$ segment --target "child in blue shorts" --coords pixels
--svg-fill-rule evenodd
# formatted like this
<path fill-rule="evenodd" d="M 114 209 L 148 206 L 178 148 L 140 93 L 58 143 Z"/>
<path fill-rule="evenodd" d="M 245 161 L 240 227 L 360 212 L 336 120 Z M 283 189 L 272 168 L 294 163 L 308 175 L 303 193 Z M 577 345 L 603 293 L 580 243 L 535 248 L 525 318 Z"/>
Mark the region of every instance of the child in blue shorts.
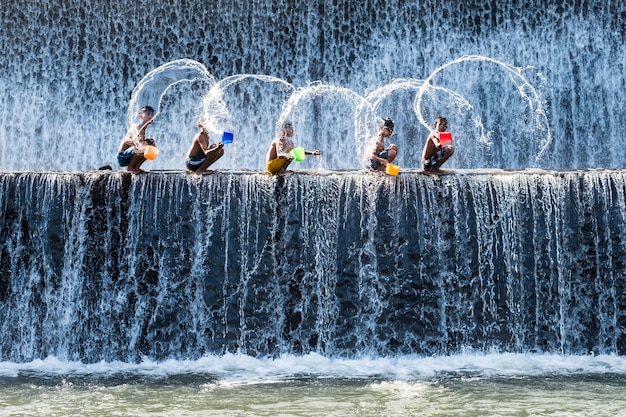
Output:
<path fill-rule="evenodd" d="M 422 159 L 422 165 L 425 172 L 436 172 L 441 166 L 454 152 L 454 147 L 451 145 L 441 145 L 439 134 L 446 131 L 448 127 L 448 122 L 446 118 L 438 115 L 434 123 L 434 129 L 436 130 L 429 135 L 423 150 Z"/>

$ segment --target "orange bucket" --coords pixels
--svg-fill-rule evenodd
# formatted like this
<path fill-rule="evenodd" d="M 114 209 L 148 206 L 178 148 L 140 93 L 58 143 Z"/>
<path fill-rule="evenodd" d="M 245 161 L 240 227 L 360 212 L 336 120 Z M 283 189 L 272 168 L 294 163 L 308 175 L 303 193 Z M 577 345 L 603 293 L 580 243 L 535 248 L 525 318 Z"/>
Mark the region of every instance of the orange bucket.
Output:
<path fill-rule="evenodd" d="M 394 164 L 388 163 L 386 167 L 386 173 L 393 176 L 397 176 L 400 170 L 400 166 Z"/>
<path fill-rule="evenodd" d="M 145 150 L 144 153 L 144 157 L 148 160 L 154 160 L 157 156 L 159 152 L 159 151 L 155 146 L 147 145 Z"/>
<path fill-rule="evenodd" d="M 448 145 L 448 144 L 452 143 L 452 136 L 450 132 L 440 132 L 439 137 L 441 145 Z"/>

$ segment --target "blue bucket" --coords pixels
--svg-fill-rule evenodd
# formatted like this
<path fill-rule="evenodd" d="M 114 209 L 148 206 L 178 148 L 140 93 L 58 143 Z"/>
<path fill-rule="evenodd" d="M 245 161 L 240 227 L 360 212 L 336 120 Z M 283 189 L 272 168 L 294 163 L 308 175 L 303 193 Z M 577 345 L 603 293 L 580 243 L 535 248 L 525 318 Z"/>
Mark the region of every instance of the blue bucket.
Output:
<path fill-rule="evenodd" d="M 225 144 L 229 144 L 233 143 L 233 133 L 231 132 L 224 131 L 222 137 L 222 143 Z"/>

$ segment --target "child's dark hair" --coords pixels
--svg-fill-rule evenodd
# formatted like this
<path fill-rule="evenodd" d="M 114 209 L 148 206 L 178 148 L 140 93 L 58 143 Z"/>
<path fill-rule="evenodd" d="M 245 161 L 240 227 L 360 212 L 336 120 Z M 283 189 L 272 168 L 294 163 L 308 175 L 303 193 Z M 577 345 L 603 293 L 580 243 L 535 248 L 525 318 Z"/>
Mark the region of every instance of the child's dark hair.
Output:
<path fill-rule="evenodd" d="M 394 122 L 389 118 L 383 118 L 382 121 L 381 126 L 387 128 L 394 128 Z"/>

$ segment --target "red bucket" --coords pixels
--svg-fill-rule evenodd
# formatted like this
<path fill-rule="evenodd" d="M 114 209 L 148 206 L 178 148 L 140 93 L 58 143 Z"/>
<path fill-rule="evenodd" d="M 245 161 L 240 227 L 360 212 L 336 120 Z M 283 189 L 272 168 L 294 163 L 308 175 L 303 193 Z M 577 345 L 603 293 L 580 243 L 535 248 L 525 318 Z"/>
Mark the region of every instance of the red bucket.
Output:
<path fill-rule="evenodd" d="M 449 132 L 440 132 L 439 137 L 441 145 L 447 145 L 452 143 L 452 134 Z"/>

